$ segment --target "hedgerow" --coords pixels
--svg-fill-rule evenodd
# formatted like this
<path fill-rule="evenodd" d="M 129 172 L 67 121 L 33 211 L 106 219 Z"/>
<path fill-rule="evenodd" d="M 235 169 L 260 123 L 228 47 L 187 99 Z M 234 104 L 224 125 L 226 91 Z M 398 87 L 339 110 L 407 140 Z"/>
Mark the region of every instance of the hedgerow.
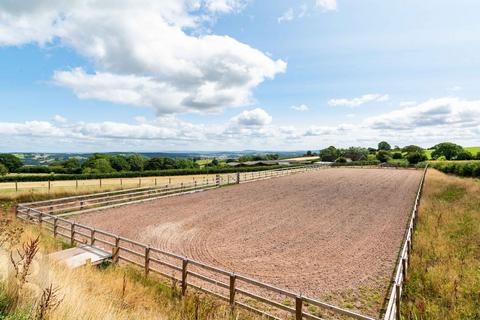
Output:
<path fill-rule="evenodd" d="M 341 163 L 343 162 L 338 162 L 332 163 L 332 166 L 363 166 L 376 165 L 380 164 L 380 161 L 376 160 L 370 160 L 366 161 L 356 161 Z"/>
<path fill-rule="evenodd" d="M 132 178 L 139 177 L 162 176 L 190 175 L 203 174 L 229 173 L 259 171 L 299 166 L 301 165 L 290 165 L 286 166 L 276 165 L 274 166 L 237 167 L 212 168 L 182 169 L 176 169 L 152 171 L 130 172 L 119 172 L 104 174 L 65 174 L 39 175 L 26 175 L 6 176 L 0 177 L 0 182 L 27 182 L 44 181 L 67 180 L 107 179 L 108 178 Z"/>
<path fill-rule="evenodd" d="M 435 162 L 430 165 L 436 169 L 445 173 L 453 174 L 466 177 L 480 177 L 480 162 L 476 161 L 470 161 L 466 162 Z"/>

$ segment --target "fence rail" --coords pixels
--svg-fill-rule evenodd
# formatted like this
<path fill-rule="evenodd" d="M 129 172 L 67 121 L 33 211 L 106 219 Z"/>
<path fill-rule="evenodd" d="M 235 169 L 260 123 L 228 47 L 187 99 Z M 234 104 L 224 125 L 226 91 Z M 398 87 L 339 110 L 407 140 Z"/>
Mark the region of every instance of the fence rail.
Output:
<path fill-rule="evenodd" d="M 106 192 L 83 196 L 76 196 L 58 199 L 18 204 L 16 210 L 17 218 L 36 223 L 53 232 L 55 237 L 59 236 L 64 238 L 72 244 L 83 243 L 112 253 L 112 263 L 117 264 L 120 260 L 144 268 L 145 277 L 154 272 L 180 285 L 182 296 L 186 293 L 188 287 L 213 295 L 229 303 L 232 308 L 239 307 L 273 319 L 291 318 L 321 320 L 319 314 L 314 312 L 309 306 L 319 307 L 322 311 L 322 315 L 328 314 L 334 317 L 345 317 L 362 320 L 374 320 L 374 318 L 367 316 L 305 296 L 299 293 L 279 288 L 236 273 L 203 263 L 199 261 L 129 239 L 66 219 L 65 217 L 110 207 L 155 199 L 166 196 L 178 195 L 187 192 L 196 192 L 229 184 L 244 183 L 290 174 L 320 169 L 324 166 L 298 167 L 224 176 L 217 175 L 214 183 L 202 183 L 195 181 L 190 184 L 172 185 L 153 188 L 137 188 L 129 190 Z M 405 269 L 398 268 L 395 278 L 395 289 L 391 293 L 385 320 L 393 319 L 400 294 L 397 288 L 403 282 Z M 402 262 L 408 255 L 414 222 L 425 175 L 425 169 L 419 186 L 409 227 L 401 252 Z M 143 195 L 140 199 L 131 199 Z M 119 204 L 116 200 L 123 200 Z"/>
<path fill-rule="evenodd" d="M 416 225 L 418 209 L 428 167 L 428 163 L 424 169 L 422 176 L 416 195 L 415 200 L 411 214 L 409 218 L 407 228 L 399 254 L 388 298 L 388 302 L 383 319 L 386 320 L 400 320 L 401 310 L 401 296 L 403 292 L 403 286 L 406 279 L 408 267 L 410 263 L 410 255 L 412 248 L 413 233 L 415 229 Z"/>

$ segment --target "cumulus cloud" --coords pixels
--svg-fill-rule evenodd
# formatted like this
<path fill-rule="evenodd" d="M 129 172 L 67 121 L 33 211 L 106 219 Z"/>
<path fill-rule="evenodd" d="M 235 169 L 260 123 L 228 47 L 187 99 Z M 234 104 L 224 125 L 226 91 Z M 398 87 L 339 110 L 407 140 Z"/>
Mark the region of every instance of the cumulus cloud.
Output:
<path fill-rule="evenodd" d="M 430 127 L 446 127 L 450 128 L 459 127 L 463 129 L 470 127 L 477 127 L 480 123 L 480 100 L 469 101 L 451 97 L 446 98 L 432 99 L 414 106 L 407 107 L 367 119 L 365 124 L 374 129 L 409 130 Z"/>
<path fill-rule="evenodd" d="M 337 10 L 337 1 L 335 0 L 316 0 L 315 5 L 319 8 L 326 11 L 332 11 Z"/>
<path fill-rule="evenodd" d="M 59 151 L 59 144 L 65 147 L 62 151 L 78 151 L 80 145 L 83 150 L 103 151 L 108 150 L 150 150 L 167 149 L 240 150 L 246 148 L 296 150 L 303 148 L 310 149 L 314 146 L 321 147 L 331 145 L 347 147 L 352 145 L 373 146 L 383 139 L 398 145 L 415 144 L 429 146 L 442 141 L 452 141 L 465 145 L 475 145 L 480 135 L 480 100 L 467 100 L 451 97 L 428 100 L 413 106 L 404 107 L 353 123 L 342 123 L 334 125 L 286 126 L 275 124 L 271 115 L 261 108 L 245 110 L 228 120 L 206 125 L 189 122 L 172 115 L 167 115 L 150 120 L 137 116 L 132 123 L 106 121 L 102 122 L 42 121 L 10 122 L 0 122 L 0 135 L 9 137 L 1 147 L 4 151 L 18 151 L 20 146 L 28 146 L 26 150 L 31 151 L 32 141 L 38 141 L 35 145 L 44 146 L 52 145 L 51 150 Z"/>
<path fill-rule="evenodd" d="M 291 109 L 296 111 L 303 112 L 308 111 L 310 110 L 308 106 L 304 104 L 302 104 L 297 106 L 295 105 L 291 106 Z"/>
<path fill-rule="evenodd" d="M 61 123 L 66 123 L 67 121 L 68 120 L 64 117 L 60 115 L 56 115 L 52 118 L 54 122 Z"/>
<path fill-rule="evenodd" d="M 373 94 L 366 94 L 359 97 L 348 99 L 346 98 L 332 99 L 328 101 L 328 105 L 336 107 L 336 106 L 357 107 L 367 103 L 374 102 L 384 102 L 389 100 L 389 95 Z"/>
<path fill-rule="evenodd" d="M 272 122 L 272 117 L 264 110 L 260 108 L 257 108 L 252 110 L 244 111 L 237 116 L 231 119 L 231 122 L 241 126 L 245 126 L 249 127 L 254 126 L 266 126 Z"/>
<path fill-rule="evenodd" d="M 93 61 L 96 71 L 88 72 L 80 68 L 56 71 L 54 81 L 59 85 L 72 89 L 82 99 L 97 99 L 118 103 L 152 107 L 160 114 L 174 113 L 215 111 L 228 107 L 251 105 L 252 90 L 262 82 L 286 70 L 286 63 L 281 60 L 274 60 L 262 52 L 230 37 L 203 33 L 204 23 L 214 15 L 240 10 L 247 1 L 233 0 L 165 0 L 160 2 L 144 0 L 103 1 L 99 0 L 86 1 L 76 0 L 29 0 L 20 2 L 9 1 L 0 3 L 0 45 L 20 45 L 28 43 L 46 44 L 58 42 L 75 50 Z"/>

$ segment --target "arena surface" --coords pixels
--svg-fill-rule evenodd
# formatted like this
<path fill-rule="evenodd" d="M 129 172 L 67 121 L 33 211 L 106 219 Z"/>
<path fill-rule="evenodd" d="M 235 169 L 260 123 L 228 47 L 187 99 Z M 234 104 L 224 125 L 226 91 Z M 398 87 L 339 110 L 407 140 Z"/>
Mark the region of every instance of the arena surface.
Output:
<path fill-rule="evenodd" d="M 237 272 L 280 287 L 294 290 L 313 297 L 325 299 L 345 305 L 350 300 L 370 304 L 364 312 L 377 313 L 386 294 L 389 282 L 421 176 L 421 171 L 411 170 L 340 168 L 332 168 L 221 188 L 209 191 L 173 197 L 120 207 L 76 217 L 76 221 L 115 233 L 213 265 Z"/>

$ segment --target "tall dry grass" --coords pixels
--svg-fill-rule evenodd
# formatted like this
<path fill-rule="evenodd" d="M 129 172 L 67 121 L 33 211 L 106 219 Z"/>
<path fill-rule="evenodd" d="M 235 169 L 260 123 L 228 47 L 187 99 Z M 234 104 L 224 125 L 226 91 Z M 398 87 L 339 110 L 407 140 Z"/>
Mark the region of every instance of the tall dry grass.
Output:
<path fill-rule="evenodd" d="M 232 313 L 227 305 L 215 299 L 191 292 L 185 297 L 181 297 L 176 286 L 153 276 L 145 279 L 141 270 L 131 267 L 120 266 L 86 267 L 71 270 L 48 259 L 48 253 L 64 248 L 65 244 L 53 238 L 44 231 L 40 231 L 37 227 L 23 224 L 2 213 L 0 219 L 0 319 L 49 319 L 53 320 L 68 319 L 79 320 L 92 319 L 170 319 L 174 320 L 193 319 L 254 319 L 252 315 L 244 313 Z M 38 237 L 40 238 L 39 249 L 27 275 L 25 284 L 20 286 L 12 269 L 10 253 L 13 252 L 14 259 L 18 261 L 17 248 L 21 252 L 24 244 Z M 46 303 L 50 293 L 51 301 Z"/>
<path fill-rule="evenodd" d="M 414 247 L 402 304 L 402 315 L 404 319 L 480 319 L 480 180 L 450 176 L 431 169 L 427 175 L 419 212 L 417 228 L 413 240 Z"/>

